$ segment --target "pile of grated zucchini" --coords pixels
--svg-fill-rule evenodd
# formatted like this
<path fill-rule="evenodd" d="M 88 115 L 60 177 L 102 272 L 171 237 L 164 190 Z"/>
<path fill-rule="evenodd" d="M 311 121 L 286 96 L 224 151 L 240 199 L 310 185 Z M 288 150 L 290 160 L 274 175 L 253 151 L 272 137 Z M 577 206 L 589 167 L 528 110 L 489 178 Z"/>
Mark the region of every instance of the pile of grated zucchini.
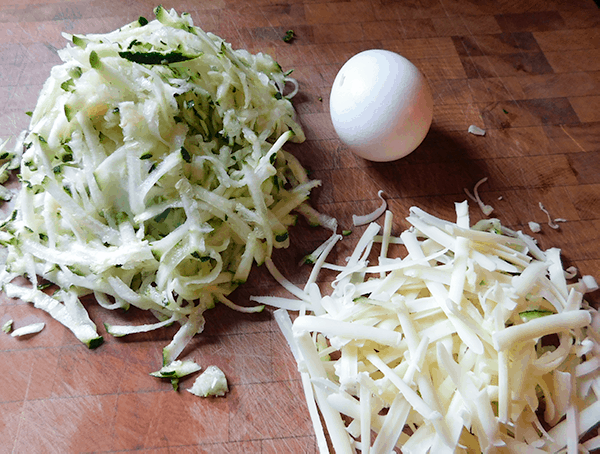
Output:
<path fill-rule="evenodd" d="M 224 40 L 193 25 L 189 15 L 158 7 L 152 22 L 142 18 L 108 34 L 63 35 L 73 43 L 58 52 L 63 63 L 53 68 L 32 114 L 30 126 L 13 151 L 0 150 L 3 175 L 15 168 L 20 159 L 20 189 L 13 196 L 14 209 L 0 227 L 0 242 L 5 248 L 5 263 L 0 270 L 0 283 L 8 296 L 30 302 L 69 328 L 79 339 L 93 349 L 103 341 L 80 299 L 89 294 L 106 309 L 125 309 L 132 306 L 152 312 L 157 322 L 139 326 L 106 326 L 107 332 L 117 337 L 179 323 L 180 329 L 164 350 L 163 364 L 172 364 L 193 336 L 204 329 L 203 313 L 219 302 L 242 311 L 259 311 L 263 307 L 241 308 L 226 297 L 247 278 L 253 263 L 263 263 L 275 249 L 289 246 L 288 227 L 296 221 L 295 210 L 312 211 L 305 205 L 311 190 L 320 182 L 309 180 L 301 164 L 281 147 L 288 141 L 303 142 L 304 136 L 285 86 L 297 85 L 270 56 L 232 49 Z M 28 278 L 25 285 L 16 283 L 19 276 Z M 54 294 L 43 288 L 54 283 Z M 2 198 L 12 197 L 7 189 Z"/>

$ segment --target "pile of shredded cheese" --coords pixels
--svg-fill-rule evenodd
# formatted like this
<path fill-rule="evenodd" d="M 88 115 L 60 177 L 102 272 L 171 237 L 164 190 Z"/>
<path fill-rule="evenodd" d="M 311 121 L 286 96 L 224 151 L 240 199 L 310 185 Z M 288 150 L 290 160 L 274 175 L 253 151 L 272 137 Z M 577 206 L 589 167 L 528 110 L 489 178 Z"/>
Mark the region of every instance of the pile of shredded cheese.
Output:
<path fill-rule="evenodd" d="M 467 202 L 456 204 L 457 222 L 444 221 L 413 207 L 407 219 L 412 226 L 397 238 L 390 235 L 392 215 L 388 210 L 382 235 L 379 224 L 370 223 L 344 266 L 327 263 L 325 257 L 341 236 L 331 236 L 319 256 L 305 288 L 296 287 L 274 269 L 274 275 L 296 298 L 254 298 L 280 307 L 275 316 L 297 360 L 321 452 L 329 452 L 325 432 L 337 454 L 357 452 L 384 454 L 400 447 L 403 453 L 501 452 L 524 453 L 585 452 L 600 446 L 599 435 L 581 444 L 577 441 L 600 421 L 600 314 L 584 300 L 584 294 L 599 288 L 591 275 L 569 284 L 557 247 L 542 251 L 531 237 L 501 227 L 497 220 L 485 220 L 471 227 Z M 321 267 L 339 271 L 330 294 L 322 295 L 315 279 Z M 403 243 L 407 255 L 391 257 L 387 253 L 390 242 Z M 369 262 L 378 241 L 382 242 L 377 265 Z M 285 308 L 300 311 L 293 323 Z"/>

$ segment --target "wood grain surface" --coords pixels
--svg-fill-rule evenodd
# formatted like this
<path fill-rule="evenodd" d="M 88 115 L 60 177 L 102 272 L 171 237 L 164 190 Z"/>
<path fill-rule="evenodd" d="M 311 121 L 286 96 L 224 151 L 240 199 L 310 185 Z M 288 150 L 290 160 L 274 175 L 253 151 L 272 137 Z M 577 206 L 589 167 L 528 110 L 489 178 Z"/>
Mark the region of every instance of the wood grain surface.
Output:
<path fill-rule="evenodd" d="M 374 0 L 370 1 L 274 0 L 172 0 L 163 4 L 191 14 L 195 24 L 226 39 L 236 48 L 269 53 L 299 81 L 300 91 L 293 101 L 307 136 L 306 143 L 287 146 L 323 185 L 313 193 L 312 202 L 318 210 L 336 217 L 343 228 L 351 228 L 351 215 L 369 212 L 378 206 L 377 190 L 383 190 L 395 217 L 395 233 L 407 227 L 404 218 L 412 204 L 450 220 L 454 214 L 454 203 L 465 199 L 464 189 L 487 177 L 479 192 L 505 225 L 528 232 L 528 221 L 540 222 L 543 231 L 534 235 L 542 247 L 561 247 L 566 266 L 576 265 L 582 273 L 600 277 L 600 11 L 592 0 Z M 204 367 L 215 363 L 227 373 L 231 391 L 225 398 L 201 399 L 147 375 L 160 367 L 162 347 L 171 340 L 175 328 L 118 340 L 105 334 L 106 343 L 96 350 L 89 350 L 46 314 L 20 301 L 3 298 L 0 305 L 0 325 L 12 317 L 18 326 L 40 320 L 48 324 L 40 334 L 20 341 L 0 334 L 0 453 L 142 452 L 147 453 L 316 453 L 317 447 L 295 364 L 270 312 L 252 315 L 239 314 L 220 306 L 207 313 L 206 332 L 196 337 L 183 354 Z M 370 48 L 386 48 L 408 57 L 426 76 L 433 91 L 435 107 L 432 128 L 422 145 L 411 155 L 394 163 L 377 164 L 354 157 L 337 139 L 329 117 L 328 101 L 331 84 L 342 64 L 355 53 Z M 59 60 L 56 50 L 67 45 L 60 32 L 80 33 L 107 32 L 143 16 L 152 18 L 153 2 L 137 0 L 0 0 L 0 138 L 12 137 L 29 124 L 25 111 L 33 110 L 41 86 Z M 289 279 L 301 285 L 311 269 L 298 265 L 300 258 L 329 236 L 329 232 L 301 223 L 291 231 L 292 247 L 276 253 L 275 262 Z M 284 294 L 263 268 L 254 270 L 248 283 L 234 293 L 235 302 L 246 304 L 250 295 Z M 147 316 L 131 309 L 127 314 L 106 312 L 90 301 L 88 308 L 94 322 L 141 322 Z M 355 227 L 333 255 L 341 263 L 362 231 Z M 540 201 L 555 218 L 567 219 L 557 230 L 549 228 Z M 471 123 L 488 131 L 483 138 L 466 133 Z M 484 217 L 475 204 L 470 204 L 473 221 Z M 290 28 L 297 37 L 289 44 L 281 39 Z M 183 380 L 182 389 L 191 386 L 192 380 Z M 327 273 L 320 284 L 327 287 Z"/>

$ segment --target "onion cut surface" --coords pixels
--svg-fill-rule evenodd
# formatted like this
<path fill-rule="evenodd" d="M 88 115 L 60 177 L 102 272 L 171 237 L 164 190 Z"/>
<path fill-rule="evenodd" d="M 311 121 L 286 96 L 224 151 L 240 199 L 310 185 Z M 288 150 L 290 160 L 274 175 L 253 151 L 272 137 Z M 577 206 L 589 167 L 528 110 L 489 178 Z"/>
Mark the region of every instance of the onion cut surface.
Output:
<path fill-rule="evenodd" d="M 315 297 L 315 292 L 297 288 L 295 294 L 304 306 L 293 322 L 284 309 L 276 309 L 276 319 L 296 358 L 316 431 L 322 431 L 321 417 L 335 453 L 388 453 L 398 447 L 403 453 L 556 452 L 562 450 L 572 454 L 598 443 L 595 439 L 580 445 L 577 440 L 600 421 L 600 314 L 584 300 L 584 293 L 598 289 L 591 275 L 571 284 L 566 280 L 557 248 L 541 251 L 530 236 L 500 228 L 497 219 L 470 226 L 467 202 L 456 204 L 457 222 L 444 221 L 413 207 L 407 219 L 413 226 L 399 235 L 407 252 L 403 257 L 379 254 L 376 266 L 367 261 L 380 227 L 371 223 L 332 285 L 331 294 Z M 321 452 L 330 452 L 323 433 L 317 435 Z M 391 243 L 389 229 L 384 229 L 382 243 Z M 391 213 L 386 212 L 386 224 L 390 223 Z M 548 336 L 556 336 L 557 342 L 549 342 Z"/>

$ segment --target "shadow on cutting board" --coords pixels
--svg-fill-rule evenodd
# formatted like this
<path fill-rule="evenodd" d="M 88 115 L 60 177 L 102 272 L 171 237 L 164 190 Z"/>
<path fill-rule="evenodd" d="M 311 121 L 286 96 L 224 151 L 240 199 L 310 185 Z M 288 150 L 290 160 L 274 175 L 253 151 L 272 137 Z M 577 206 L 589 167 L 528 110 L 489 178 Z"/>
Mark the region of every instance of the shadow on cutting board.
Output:
<path fill-rule="evenodd" d="M 466 196 L 464 189 L 472 190 L 474 184 L 482 178 L 488 176 L 489 170 L 485 160 L 481 158 L 481 152 L 476 150 L 470 143 L 475 138 L 457 134 L 451 134 L 432 128 L 422 143 L 414 152 L 402 159 L 389 163 L 373 163 L 364 169 L 369 177 L 380 184 L 381 188 L 388 197 L 394 199 L 413 199 L 426 199 L 439 196 L 454 198 L 458 201 L 464 200 Z"/>

